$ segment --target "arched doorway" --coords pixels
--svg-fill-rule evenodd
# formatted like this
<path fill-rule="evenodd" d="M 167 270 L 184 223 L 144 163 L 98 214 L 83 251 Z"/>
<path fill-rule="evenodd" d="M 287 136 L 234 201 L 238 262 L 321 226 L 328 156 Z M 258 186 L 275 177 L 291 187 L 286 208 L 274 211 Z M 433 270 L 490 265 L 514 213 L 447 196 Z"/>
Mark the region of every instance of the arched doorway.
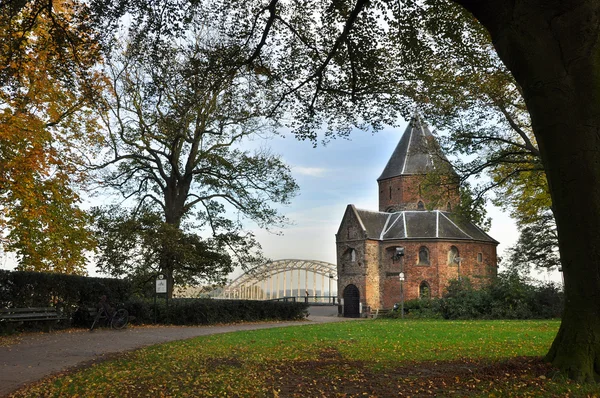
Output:
<path fill-rule="evenodd" d="M 344 317 L 357 318 L 360 316 L 360 306 L 359 304 L 360 300 L 360 296 L 358 288 L 355 285 L 351 284 L 345 287 L 343 294 L 344 302 Z"/>

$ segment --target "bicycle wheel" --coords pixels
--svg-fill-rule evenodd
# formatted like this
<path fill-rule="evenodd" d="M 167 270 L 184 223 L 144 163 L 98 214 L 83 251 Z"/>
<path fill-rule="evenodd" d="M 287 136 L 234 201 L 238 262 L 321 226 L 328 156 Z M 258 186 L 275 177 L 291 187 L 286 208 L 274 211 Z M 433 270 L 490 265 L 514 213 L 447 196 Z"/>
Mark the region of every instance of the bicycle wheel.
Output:
<path fill-rule="evenodd" d="M 128 321 L 128 314 L 127 310 L 123 309 L 119 309 L 114 315 L 111 322 L 111 327 L 115 329 L 121 329 L 125 327 L 127 325 Z"/>
<path fill-rule="evenodd" d="M 101 318 L 102 318 L 103 312 L 102 310 L 98 310 L 98 311 L 90 328 L 90 331 L 93 331 L 94 328 Z"/>

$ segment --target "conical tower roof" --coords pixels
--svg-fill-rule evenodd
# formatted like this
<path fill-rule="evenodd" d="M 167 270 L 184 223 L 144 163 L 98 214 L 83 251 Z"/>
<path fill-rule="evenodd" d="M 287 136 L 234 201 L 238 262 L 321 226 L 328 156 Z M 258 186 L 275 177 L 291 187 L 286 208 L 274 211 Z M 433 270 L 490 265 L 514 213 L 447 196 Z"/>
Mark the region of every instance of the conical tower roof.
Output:
<path fill-rule="evenodd" d="M 451 167 L 447 159 L 441 150 L 436 138 L 422 121 L 416 112 L 411 119 L 399 142 L 391 156 L 378 181 L 402 175 L 426 174 L 435 169 L 437 165 L 446 168 Z"/>

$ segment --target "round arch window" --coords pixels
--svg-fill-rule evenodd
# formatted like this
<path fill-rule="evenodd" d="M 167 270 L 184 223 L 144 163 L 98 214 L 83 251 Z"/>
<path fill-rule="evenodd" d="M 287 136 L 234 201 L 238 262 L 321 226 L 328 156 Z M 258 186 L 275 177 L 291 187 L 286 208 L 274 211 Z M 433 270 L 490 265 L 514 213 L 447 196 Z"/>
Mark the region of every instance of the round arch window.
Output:
<path fill-rule="evenodd" d="M 448 264 L 451 265 L 457 265 L 460 257 L 459 256 L 459 251 L 457 247 L 452 245 L 448 253 Z"/>
<path fill-rule="evenodd" d="M 430 288 L 429 284 L 425 281 L 423 281 L 419 286 L 419 297 L 423 299 L 430 298 L 431 296 Z"/>

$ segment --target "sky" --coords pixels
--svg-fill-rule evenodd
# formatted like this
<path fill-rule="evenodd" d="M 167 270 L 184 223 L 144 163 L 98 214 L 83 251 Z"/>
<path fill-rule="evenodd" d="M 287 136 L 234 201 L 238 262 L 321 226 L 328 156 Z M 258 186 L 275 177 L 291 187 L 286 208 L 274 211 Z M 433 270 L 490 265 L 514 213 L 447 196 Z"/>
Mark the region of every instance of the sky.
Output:
<path fill-rule="evenodd" d="M 377 181 L 407 125 L 405 121 L 396 128 L 390 127 L 375 133 L 355 130 L 348 139 L 340 138 L 332 140 L 326 145 L 319 144 L 315 149 L 312 142 L 296 140 L 291 133 L 279 135 L 265 141 L 258 140 L 248 143 L 249 147 L 256 146 L 267 146 L 275 153 L 280 155 L 287 164 L 291 166 L 293 175 L 300 187 L 299 193 L 288 206 L 278 208 L 290 221 L 290 225 L 275 234 L 250 226 L 261 245 L 266 256 L 272 260 L 289 259 L 302 259 L 326 261 L 335 264 L 336 260 L 335 245 L 335 235 L 348 204 L 353 204 L 358 208 L 369 210 L 378 210 L 378 196 Z M 488 215 L 492 220 L 491 229 L 487 232 L 499 242 L 498 253 L 501 257 L 504 251 L 516 242 L 518 232 L 515 223 L 506 212 L 488 203 Z M 530 275 L 542 281 L 561 281 L 560 273 L 534 272 Z M 0 268 L 10 269 L 14 268 L 14 258 L 5 254 L 0 260 Z M 87 269 L 91 276 L 98 275 L 92 264 Z M 230 278 L 238 276 L 242 271 L 237 269 Z"/>
<path fill-rule="evenodd" d="M 358 208 L 378 211 L 378 198 L 377 179 L 382 172 L 408 123 L 404 122 L 397 128 L 390 127 L 375 133 L 356 131 L 351 134 L 349 139 L 334 139 L 325 146 L 319 145 L 314 149 L 311 142 L 297 140 L 290 134 L 268 140 L 268 144 L 274 152 L 280 154 L 292 168 L 292 173 L 300 187 L 299 195 L 293 199 L 291 204 L 280 209 L 291 220 L 291 225 L 281 230 L 283 235 L 279 236 L 257 229 L 253 230 L 262 246 L 266 256 L 274 260 L 281 259 L 303 259 L 320 260 L 336 264 L 335 236 L 347 205 L 352 203 Z M 488 215 L 492 219 L 491 228 L 488 233 L 499 242 L 498 253 L 501 257 L 505 250 L 516 242 L 518 233 L 514 220 L 499 208 L 488 203 L 487 207 Z M 561 281 L 559 273 L 533 272 L 531 276 L 542 281 Z"/>

